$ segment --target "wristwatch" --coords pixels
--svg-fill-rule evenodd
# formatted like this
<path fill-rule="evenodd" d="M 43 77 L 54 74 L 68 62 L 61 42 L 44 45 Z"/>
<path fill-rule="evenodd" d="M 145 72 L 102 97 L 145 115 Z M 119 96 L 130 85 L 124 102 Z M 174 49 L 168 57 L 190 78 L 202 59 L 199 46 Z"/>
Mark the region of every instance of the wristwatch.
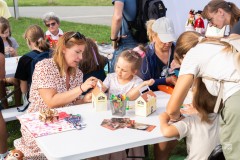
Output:
<path fill-rule="evenodd" d="M 114 39 L 113 40 L 110 36 L 110 40 L 113 41 L 117 41 L 118 39 L 118 37 Z"/>

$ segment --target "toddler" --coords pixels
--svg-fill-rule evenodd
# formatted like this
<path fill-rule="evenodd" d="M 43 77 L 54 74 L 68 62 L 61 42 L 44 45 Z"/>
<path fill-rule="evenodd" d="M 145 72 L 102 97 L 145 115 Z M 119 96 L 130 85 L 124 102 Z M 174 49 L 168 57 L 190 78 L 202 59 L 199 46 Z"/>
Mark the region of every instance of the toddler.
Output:
<path fill-rule="evenodd" d="M 152 79 L 145 81 L 144 81 L 139 77 L 136 75 L 141 65 L 142 59 L 140 53 L 137 52 L 133 50 L 125 50 L 119 55 L 115 65 L 115 73 L 109 73 L 103 83 L 103 91 L 109 90 L 108 91 L 108 95 L 114 94 L 115 95 L 122 94 L 126 94 L 129 99 L 129 100 L 133 100 L 137 99 L 140 95 L 141 89 L 146 86 L 151 86 L 154 82 L 154 80 Z M 131 160 L 127 156 L 125 151 L 121 151 L 119 152 L 118 152 L 106 155 L 100 156 L 100 159 L 109 159 L 107 160 L 119 159 L 123 160 L 126 159 Z M 144 147 L 137 147 L 129 150 L 129 155 L 138 157 L 143 157 L 144 155 Z"/>

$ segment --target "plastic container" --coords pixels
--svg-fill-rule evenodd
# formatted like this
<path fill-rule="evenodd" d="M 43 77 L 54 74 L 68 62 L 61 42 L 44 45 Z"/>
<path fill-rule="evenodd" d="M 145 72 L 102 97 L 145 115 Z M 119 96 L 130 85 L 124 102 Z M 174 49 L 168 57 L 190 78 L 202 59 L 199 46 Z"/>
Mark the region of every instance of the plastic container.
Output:
<path fill-rule="evenodd" d="M 127 102 L 126 100 L 122 101 L 118 100 L 111 100 L 110 103 L 112 114 L 113 115 L 117 116 L 121 116 L 121 117 L 125 115 L 126 113 L 126 108 Z"/>

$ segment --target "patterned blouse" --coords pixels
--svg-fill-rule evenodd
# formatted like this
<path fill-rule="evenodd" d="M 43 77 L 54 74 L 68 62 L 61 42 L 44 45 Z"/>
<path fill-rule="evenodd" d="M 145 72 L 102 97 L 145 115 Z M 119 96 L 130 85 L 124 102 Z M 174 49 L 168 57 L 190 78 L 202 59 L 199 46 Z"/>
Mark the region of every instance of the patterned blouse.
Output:
<path fill-rule="evenodd" d="M 38 89 L 41 88 L 50 88 L 55 89 L 58 93 L 62 93 L 67 91 L 66 80 L 66 76 L 61 77 L 58 68 L 56 64 L 53 60 L 52 58 L 48 59 L 45 59 L 36 64 L 36 66 L 33 74 L 32 83 L 30 90 L 30 97 L 29 99 L 31 103 L 29 107 L 27 112 L 36 112 L 42 107 L 47 107 L 40 95 Z M 83 74 L 77 67 L 76 72 L 76 76 L 70 76 L 70 80 L 69 82 L 70 86 L 69 90 L 70 90 L 80 85 L 83 81 Z M 73 104 L 76 100 L 80 99 L 80 94 L 79 97 L 74 100 L 73 102 L 62 107 L 73 105 Z"/>

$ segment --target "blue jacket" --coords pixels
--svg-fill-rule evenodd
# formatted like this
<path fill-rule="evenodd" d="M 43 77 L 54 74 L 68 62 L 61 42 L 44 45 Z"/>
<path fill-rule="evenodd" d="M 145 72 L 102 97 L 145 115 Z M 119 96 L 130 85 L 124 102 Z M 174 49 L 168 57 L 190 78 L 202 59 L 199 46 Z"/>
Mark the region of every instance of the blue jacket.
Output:
<path fill-rule="evenodd" d="M 172 43 L 171 52 L 169 64 L 168 66 L 163 63 L 157 56 L 155 53 L 154 44 L 152 43 L 153 44 L 149 44 L 146 49 L 146 55 L 143 59 L 142 65 L 140 69 L 140 76 L 143 80 L 147 80 L 151 79 L 151 78 L 155 80 L 155 82 L 151 87 L 150 85 L 151 90 L 156 91 L 158 90 L 157 86 L 160 85 L 166 85 L 166 77 L 170 74 L 166 74 L 167 70 L 168 69 L 169 69 L 174 56 L 174 53 L 175 45 L 173 44 Z"/>

